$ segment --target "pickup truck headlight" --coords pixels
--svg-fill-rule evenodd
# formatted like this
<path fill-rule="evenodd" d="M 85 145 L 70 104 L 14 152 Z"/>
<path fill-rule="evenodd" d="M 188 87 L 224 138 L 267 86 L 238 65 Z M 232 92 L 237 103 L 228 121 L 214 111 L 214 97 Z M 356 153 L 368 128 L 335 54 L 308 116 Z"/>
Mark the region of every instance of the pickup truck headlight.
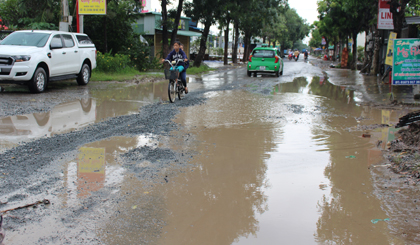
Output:
<path fill-rule="evenodd" d="M 31 58 L 31 56 L 23 55 L 20 55 L 16 56 L 12 56 L 12 57 L 15 61 L 16 62 L 20 62 L 29 61 Z"/>

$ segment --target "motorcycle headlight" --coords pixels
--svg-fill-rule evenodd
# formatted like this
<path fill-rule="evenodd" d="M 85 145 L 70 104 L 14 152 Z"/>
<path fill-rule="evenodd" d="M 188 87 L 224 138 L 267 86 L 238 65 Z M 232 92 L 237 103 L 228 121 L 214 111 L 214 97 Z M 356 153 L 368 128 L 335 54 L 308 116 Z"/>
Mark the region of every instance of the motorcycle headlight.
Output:
<path fill-rule="evenodd" d="M 16 62 L 20 62 L 29 61 L 31 58 L 31 56 L 25 55 L 20 55 L 16 56 L 12 56 L 12 57 L 15 61 Z"/>

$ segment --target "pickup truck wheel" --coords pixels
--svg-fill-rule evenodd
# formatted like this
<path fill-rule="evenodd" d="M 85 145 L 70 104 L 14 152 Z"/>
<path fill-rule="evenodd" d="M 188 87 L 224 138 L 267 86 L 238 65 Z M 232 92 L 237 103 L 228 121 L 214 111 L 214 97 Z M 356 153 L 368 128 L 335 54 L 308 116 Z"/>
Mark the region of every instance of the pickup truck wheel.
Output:
<path fill-rule="evenodd" d="M 29 82 L 29 90 L 34 93 L 40 93 L 45 91 L 47 85 L 47 81 L 48 79 L 45 71 L 44 68 L 40 67 L 38 67 L 35 72 L 32 78 Z"/>
<path fill-rule="evenodd" d="M 89 65 L 85 63 L 86 64 L 83 64 L 82 68 L 77 78 L 77 83 L 80 85 L 87 85 L 90 79 L 91 72 L 90 69 Z"/>

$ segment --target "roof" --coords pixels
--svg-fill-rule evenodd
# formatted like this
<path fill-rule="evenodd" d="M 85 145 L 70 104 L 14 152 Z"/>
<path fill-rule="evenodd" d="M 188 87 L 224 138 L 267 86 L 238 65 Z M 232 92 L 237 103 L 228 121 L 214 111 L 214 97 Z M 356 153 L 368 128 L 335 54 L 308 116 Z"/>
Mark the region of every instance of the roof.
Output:
<path fill-rule="evenodd" d="M 410 17 L 405 17 L 407 24 L 420 24 L 420 16 L 412 16 Z"/>
<path fill-rule="evenodd" d="M 143 13 L 140 14 L 144 15 L 162 15 L 162 13 L 156 12 L 147 12 Z M 180 16 L 181 19 L 191 20 L 191 18 L 189 17 Z"/>
<path fill-rule="evenodd" d="M 198 32 L 188 31 L 178 30 L 177 33 L 177 35 L 184 36 L 190 36 L 188 37 L 196 36 L 200 36 L 203 34 Z M 163 30 L 161 29 L 155 29 L 160 32 Z M 172 33 L 172 30 L 168 30 L 168 33 Z"/>

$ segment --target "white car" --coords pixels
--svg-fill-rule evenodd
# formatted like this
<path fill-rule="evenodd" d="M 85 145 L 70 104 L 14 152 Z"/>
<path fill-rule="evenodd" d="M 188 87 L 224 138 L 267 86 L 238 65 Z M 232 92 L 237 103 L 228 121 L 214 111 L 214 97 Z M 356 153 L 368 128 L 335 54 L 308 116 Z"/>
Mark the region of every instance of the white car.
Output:
<path fill-rule="evenodd" d="M 79 85 L 87 85 L 90 79 L 91 72 L 96 66 L 96 47 L 87 35 L 82 33 L 75 33 L 56 31 L 48 31 L 26 30 L 24 31 L 17 31 L 12 33 L 0 42 L 0 83 L 13 84 L 24 84 L 28 86 L 31 92 L 38 93 L 43 92 L 46 88 L 49 81 L 58 80 L 72 79 L 76 78 Z"/>

